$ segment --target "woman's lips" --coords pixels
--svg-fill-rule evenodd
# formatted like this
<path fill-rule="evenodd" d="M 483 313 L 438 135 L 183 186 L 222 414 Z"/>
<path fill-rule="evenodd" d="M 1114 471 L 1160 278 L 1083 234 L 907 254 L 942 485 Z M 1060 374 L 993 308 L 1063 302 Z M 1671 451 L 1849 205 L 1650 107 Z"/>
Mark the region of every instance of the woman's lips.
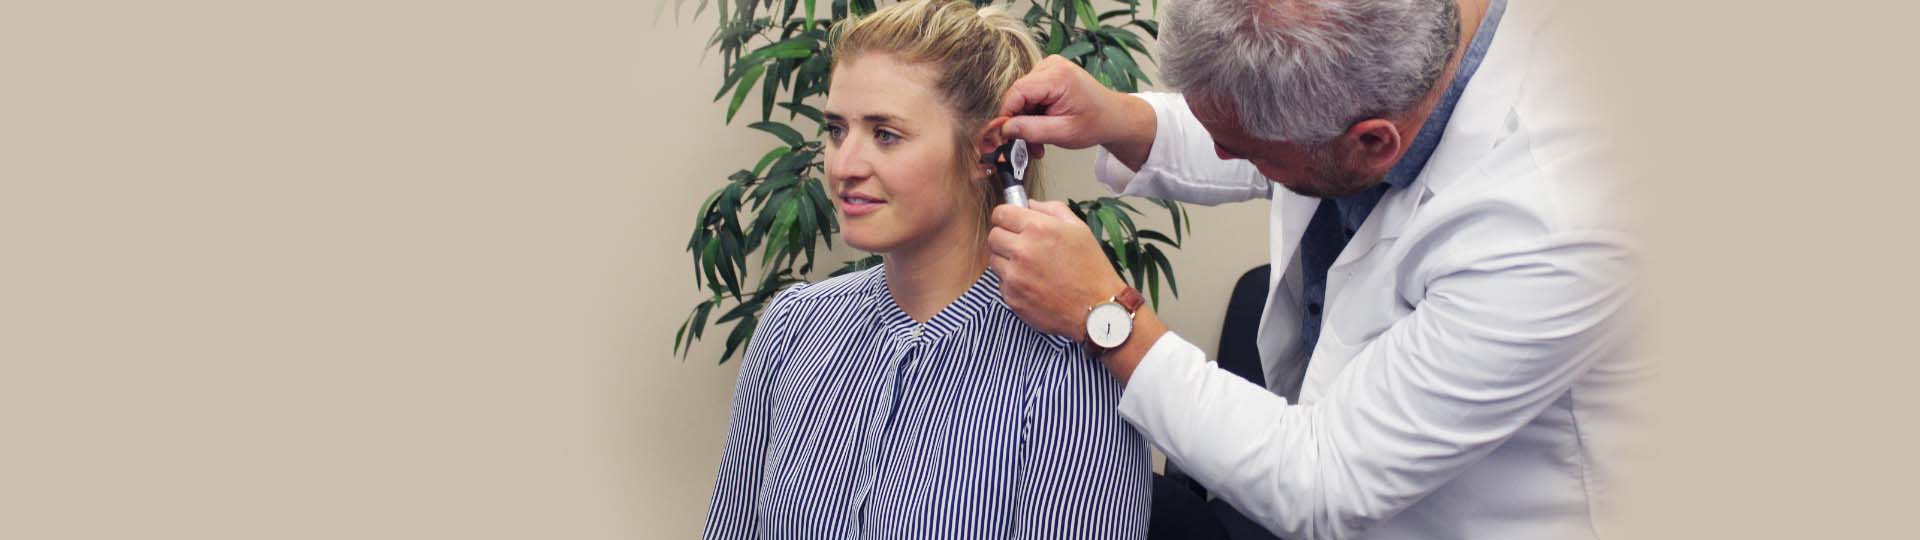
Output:
<path fill-rule="evenodd" d="M 882 200 L 854 194 L 843 194 L 838 198 L 838 203 L 842 212 L 849 217 L 856 217 L 866 215 L 876 211 L 886 202 Z"/>

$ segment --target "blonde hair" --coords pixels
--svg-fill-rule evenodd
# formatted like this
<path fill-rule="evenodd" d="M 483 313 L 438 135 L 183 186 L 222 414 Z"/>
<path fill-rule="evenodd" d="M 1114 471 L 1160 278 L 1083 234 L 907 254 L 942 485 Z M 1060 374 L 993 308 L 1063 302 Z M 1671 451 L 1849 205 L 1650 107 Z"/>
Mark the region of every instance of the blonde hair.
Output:
<path fill-rule="evenodd" d="M 934 66 L 934 86 L 957 121 L 955 156 L 960 177 L 969 185 L 985 231 L 993 207 L 1004 202 L 1004 185 L 996 173 L 985 182 L 971 182 L 972 173 L 981 166 L 972 137 L 997 115 L 1004 94 L 1018 78 L 1029 72 L 1043 56 L 1023 21 L 1005 13 L 999 6 L 976 8 L 967 0 L 908 0 L 835 25 L 829 40 L 833 69 L 864 54 L 890 54 L 902 63 Z M 1023 180 L 1031 197 L 1040 198 L 1039 160 L 1034 159 Z"/>

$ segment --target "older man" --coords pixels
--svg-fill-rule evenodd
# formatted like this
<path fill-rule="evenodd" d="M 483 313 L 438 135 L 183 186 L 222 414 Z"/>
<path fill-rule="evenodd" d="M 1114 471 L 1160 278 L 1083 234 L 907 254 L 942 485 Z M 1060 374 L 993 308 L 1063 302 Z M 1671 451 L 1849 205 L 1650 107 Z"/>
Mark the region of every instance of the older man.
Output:
<path fill-rule="evenodd" d="M 1568 62 L 1560 36 L 1571 9 L 1553 1 L 1447 0 L 1175 0 L 1166 16 L 1160 59 L 1164 81 L 1182 94 L 1118 95 L 1063 59 L 1053 58 L 1015 85 L 1004 101 L 1005 135 L 1070 148 L 1101 147 L 1097 178 L 1120 193 L 1210 204 L 1270 198 L 1273 277 L 1259 332 L 1265 388 L 1211 365 L 1202 351 L 1170 330 L 1111 269 L 1089 231 L 1059 202 L 996 209 L 990 243 L 1006 302 L 1036 328 L 1086 341 L 1126 386 L 1119 410 L 1183 470 L 1267 529 L 1286 538 L 1601 538 L 1636 415 L 1630 395 L 1650 366 L 1626 347 L 1634 243 L 1623 221 L 1607 132 L 1583 95 L 1589 68 Z"/>

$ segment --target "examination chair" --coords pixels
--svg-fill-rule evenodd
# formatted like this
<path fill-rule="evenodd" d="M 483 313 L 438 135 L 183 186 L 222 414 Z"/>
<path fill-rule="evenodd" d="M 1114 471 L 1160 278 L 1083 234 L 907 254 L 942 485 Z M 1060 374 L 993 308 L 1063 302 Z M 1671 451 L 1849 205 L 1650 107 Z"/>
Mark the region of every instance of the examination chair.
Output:
<path fill-rule="evenodd" d="M 1209 499 L 1206 488 L 1180 471 L 1171 461 L 1165 464 L 1166 475 L 1154 475 L 1152 503 L 1148 538 L 1152 540 L 1193 539 L 1268 540 L 1277 538 L 1260 526 L 1242 515 L 1223 500 Z M 1243 274 L 1233 288 L 1226 311 L 1215 361 L 1224 369 L 1258 385 L 1265 386 L 1265 379 L 1256 341 L 1261 314 L 1266 301 L 1271 265 L 1262 265 Z"/>

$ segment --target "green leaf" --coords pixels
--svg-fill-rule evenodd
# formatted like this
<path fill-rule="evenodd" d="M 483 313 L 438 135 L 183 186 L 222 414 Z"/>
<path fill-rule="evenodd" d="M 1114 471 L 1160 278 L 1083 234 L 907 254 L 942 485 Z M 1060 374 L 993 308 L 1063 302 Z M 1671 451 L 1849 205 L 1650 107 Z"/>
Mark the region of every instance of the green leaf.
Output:
<path fill-rule="evenodd" d="M 1179 247 L 1179 243 L 1176 241 L 1167 237 L 1162 233 L 1152 230 L 1141 230 L 1136 233 L 1139 238 L 1158 241 L 1174 247 Z"/>
<path fill-rule="evenodd" d="M 778 90 L 782 84 L 789 69 L 789 62 L 776 62 L 771 69 L 765 73 L 762 89 L 761 120 L 765 122 L 770 120 L 773 112 Z"/>
<path fill-rule="evenodd" d="M 839 230 L 833 207 L 832 200 L 825 192 L 821 182 L 810 178 L 807 182 L 807 190 L 814 205 L 814 209 L 819 223 L 824 225 L 820 235 L 829 250 L 833 249 L 832 242 L 832 235 Z"/>
<path fill-rule="evenodd" d="M 1145 264 L 1146 272 L 1146 279 L 1152 304 L 1157 310 L 1159 307 L 1159 287 L 1160 279 L 1159 266 L 1156 264 Z"/>
<path fill-rule="evenodd" d="M 729 234 L 718 235 L 720 240 L 717 253 L 721 257 L 715 264 L 723 281 L 726 285 L 727 289 L 737 300 L 739 295 L 739 279 L 744 272 L 743 265 L 736 264 L 739 259 L 737 253 L 740 249 L 738 236 Z"/>
<path fill-rule="evenodd" d="M 1052 21 L 1045 50 L 1046 54 L 1057 54 L 1065 46 L 1068 32 L 1067 28 L 1061 23 L 1057 21 Z"/>
<path fill-rule="evenodd" d="M 785 124 L 775 122 L 764 121 L 751 124 L 749 128 L 760 130 L 774 135 L 791 147 L 803 145 L 805 140 L 800 133 Z M 763 158 L 760 166 L 756 167 L 756 177 L 769 160 Z"/>
<path fill-rule="evenodd" d="M 730 123 L 744 101 L 747 94 L 764 71 L 764 63 L 750 67 L 743 75 L 740 82 L 735 88 L 735 92 L 728 107 L 725 123 Z"/>
<path fill-rule="evenodd" d="M 1158 25 L 1156 21 L 1145 19 L 1137 19 L 1126 23 L 1130 26 L 1135 26 L 1142 29 L 1151 37 L 1158 38 Z"/>
<path fill-rule="evenodd" d="M 787 242 L 787 236 L 796 216 L 796 206 L 787 204 L 783 201 L 778 207 L 767 242 L 763 251 L 762 267 L 770 265 L 776 254 L 784 250 Z"/>
<path fill-rule="evenodd" d="M 816 241 L 822 234 L 817 221 L 818 217 L 809 201 L 801 200 L 796 200 L 792 203 L 796 208 L 796 231 L 792 236 L 793 242 L 792 246 L 796 252 L 804 254 L 806 261 L 799 270 L 803 273 L 810 273 L 813 265 Z M 800 198 L 810 198 L 804 190 L 800 190 Z"/>
<path fill-rule="evenodd" d="M 724 364 L 742 344 L 748 343 L 751 339 L 754 329 L 757 324 L 757 316 L 748 316 L 736 324 L 726 341 L 726 347 L 720 359 L 720 364 Z"/>
<path fill-rule="evenodd" d="M 1081 57 L 1095 50 L 1095 46 L 1092 42 L 1084 41 L 1080 41 L 1067 46 L 1058 53 L 1058 54 L 1071 60 L 1077 60 Z"/>
<path fill-rule="evenodd" d="M 1100 22 L 1095 18 L 1096 13 L 1090 4 L 1089 0 L 1073 0 L 1074 11 L 1084 28 L 1090 30 L 1098 27 Z"/>
<path fill-rule="evenodd" d="M 767 152 L 755 166 L 752 172 L 754 176 L 758 177 L 762 175 L 768 166 L 775 160 L 785 156 L 792 149 L 789 147 L 775 147 Z"/>
<path fill-rule="evenodd" d="M 1140 243 L 1130 241 L 1125 244 L 1125 249 L 1121 256 L 1131 275 L 1131 281 L 1136 288 L 1144 286 L 1146 265 L 1142 265 Z"/>
<path fill-rule="evenodd" d="M 782 103 L 780 106 L 789 110 L 793 113 L 806 117 L 820 125 L 825 125 L 824 115 L 817 109 L 808 105 L 797 103 Z"/>
<path fill-rule="evenodd" d="M 1111 62 L 1125 71 L 1125 73 L 1140 81 L 1151 82 L 1140 68 L 1135 64 L 1130 55 L 1124 49 L 1114 48 L 1107 48 L 1102 50 L 1102 54 Z"/>
<path fill-rule="evenodd" d="M 690 317 L 689 338 L 685 347 L 690 351 L 693 342 L 698 340 L 703 336 L 704 330 L 707 325 L 707 319 L 716 300 L 710 299 L 697 305 Z"/>
<path fill-rule="evenodd" d="M 716 262 L 718 257 L 719 238 L 710 238 L 704 247 L 700 258 L 705 282 L 710 289 L 722 281 L 717 276 Z"/>
<path fill-rule="evenodd" d="M 1135 12 L 1133 9 L 1116 9 L 1101 14 L 1096 18 L 1100 21 L 1104 21 L 1108 19 L 1131 14 Z"/>
<path fill-rule="evenodd" d="M 1115 209 L 1113 213 L 1117 219 L 1123 226 L 1123 228 L 1128 238 L 1131 238 L 1137 230 L 1137 227 L 1128 213 Z"/>
<path fill-rule="evenodd" d="M 1097 205 L 1093 205 L 1081 216 L 1097 239 L 1103 239 L 1106 230 L 1100 207 Z"/>
<path fill-rule="evenodd" d="M 754 300 L 762 297 L 757 290 L 749 299 L 738 304 L 724 312 L 715 324 L 724 324 L 737 319 L 742 319 L 758 311 L 761 306 Z"/>
<path fill-rule="evenodd" d="M 717 91 L 712 100 L 717 101 L 728 94 L 741 79 L 746 70 L 742 68 L 736 69 L 728 69 L 725 73 L 722 87 Z"/>
<path fill-rule="evenodd" d="M 681 355 L 684 359 L 684 354 L 682 348 L 683 339 L 690 324 L 692 319 L 691 312 L 680 326 L 676 333 L 672 351 Z"/>
<path fill-rule="evenodd" d="M 1171 244 L 1177 247 L 1184 241 L 1183 236 L 1183 226 L 1181 208 L 1178 203 L 1168 200 L 1155 198 L 1150 200 L 1154 203 L 1168 210 L 1170 219 L 1175 235 L 1175 239 Z"/>
<path fill-rule="evenodd" d="M 1135 92 L 1136 88 L 1133 79 L 1119 66 L 1103 54 L 1098 61 L 1100 74 L 1104 80 L 1108 81 L 1113 89 L 1123 92 Z M 1114 48 L 1107 48 L 1108 52 Z"/>
<path fill-rule="evenodd" d="M 1140 211 L 1125 200 L 1113 197 L 1102 197 L 1101 202 L 1105 205 L 1118 207 L 1137 214 Z"/>
<path fill-rule="evenodd" d="M 1161 268 L 1161 272 L 1166 278 L 1174 296 L 1178 298 L 1179 294 L 1177 284 L 1171 264 L 1163 251 L 1159 250 L 1157 246 L 1149 244 L 1146 248 L 1146 257 L 1150 259 Z"/>
<path fill-rule="evenodd" d="M 1107 238 L 1107 242 L 1114 250 L 1116 254 L 1124 253 L 1124 247 L 1126 242 L 1126 238 L 1118 219 L 1109 218 L 1103 220 L 1105 223 Z M 1123 257 L 1120 261 L 1122 268 L 1128 267 Z M 1107 212 L 1119 213 L 1116 210 L 1106 209 Z"/>

